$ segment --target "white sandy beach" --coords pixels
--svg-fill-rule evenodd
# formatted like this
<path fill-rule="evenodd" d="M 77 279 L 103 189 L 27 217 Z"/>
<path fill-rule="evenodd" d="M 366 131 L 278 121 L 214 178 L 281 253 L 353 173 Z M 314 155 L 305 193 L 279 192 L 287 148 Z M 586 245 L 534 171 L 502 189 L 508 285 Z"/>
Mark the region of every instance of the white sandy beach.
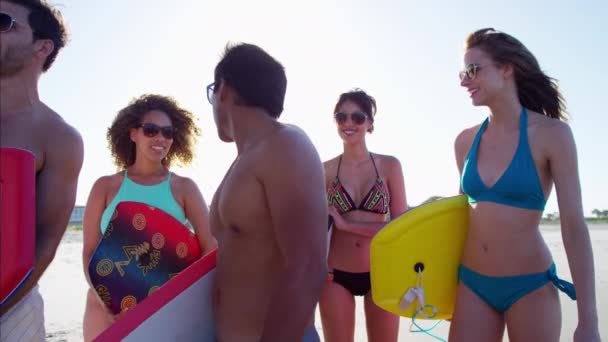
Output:
<path fill-rule="evenodd" d="M 82 341 L 82 320 L 84 309 L 86 289 L 86 283 L 83 276 L 81 255 L 82 243 L 82 237 L 81 232 L 67 232 L 60 246 L 55 260 L 46 273 L 40 283 L 41 292 L 45 302 L 45 309 L 47 340 L 52 342 L 69 341 Z M 595 262 L 597 295 L 600 325 L 600 334 L 603 341 L 608 341 L 608 263 L 599 261 L 608 259 L 608 225 L 589 226 L 594 252 Z M 558 227 L 544 226 L 542 231 L 552 253 L 560 276 L 567 280 L 571 279 L 564 249 Z M 562 314 L 563 320 L 561 336 L 561 341 L 571 341 L 577 322 L 576 303 L 561 293 Z M 409 332 L 410 320 L 404 318 L 401 320 L 399 341 L 437 341 L 432 338 L 423 334 Z M 362 301 L 358 297 L 357 304 L 356 341 L 367 341 Z M 450 323 L 443 322 L 432 332 L 446 340 Z M 316 323 L 319 333 L 322 333 L 320 318 L 317 313 Z M 508 341 L 506 335 L 504 341 Z"/>

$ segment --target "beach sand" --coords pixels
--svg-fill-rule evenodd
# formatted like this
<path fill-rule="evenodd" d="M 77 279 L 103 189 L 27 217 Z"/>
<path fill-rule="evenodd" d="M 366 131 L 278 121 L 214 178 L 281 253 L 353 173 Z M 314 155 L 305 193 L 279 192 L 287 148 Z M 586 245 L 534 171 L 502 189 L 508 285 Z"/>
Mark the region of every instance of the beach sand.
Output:
<path fill-rule="evenodd" d="M 45 301 L 45 309 L 47 340 L 53 342 L 68 341 L 82 341 L 82 323 L 87 287 L 83 272 L 81 252 L 82 252 L 82 232 L 67 232 L 59 248 L 55 259 L 40 282 L 40 290 Z M 601 338 L 608 342 L 608 263 L 600 263 L 600 260 L 608 260 L 608 225 L 589 226 L 594 252 L 597 295 Z M 560 277 L 567 280 L 571 280 L 565 252 L 558 227 L 542 226 L 542 233 L 553 255 Z M 572 301 L 565 294 L 560 294 L 562 310 L 562 322 L 561 341 L 571 341 L 577 322 L 576 302 Z M 431 337 L 423 334 L 409 332 L 410 319 L 401 318 L 399 341 L 437 341 Z M 367 341 L 365 326 L 365 320 L 362 300 L 357 298 L 355 341 Z M 447 340 L 449 322 L 442 322 L 432 333 Z M 316 324 L 318 331 L 322 334 L 321 321 L 317 311 Z M 419 323 L 424 327 L 428 326 L 430 322 L 423 321 Z M 509 341 L 505 335 L 504 341 Z"/>

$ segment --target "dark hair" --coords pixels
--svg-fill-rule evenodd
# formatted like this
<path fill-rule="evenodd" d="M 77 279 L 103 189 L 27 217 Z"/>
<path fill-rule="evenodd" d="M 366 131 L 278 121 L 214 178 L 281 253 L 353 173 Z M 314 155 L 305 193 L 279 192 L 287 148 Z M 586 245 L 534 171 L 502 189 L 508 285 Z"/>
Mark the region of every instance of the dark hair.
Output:
<path fill-rule="evenodd" d="M 567 116 L 564 99 L 560 91 L 556 80 L 548 76 L 542 71 L 536 58 L 521 42 L 512 36 L 502 32 L 497 31 L 492 28 L 485 28 L 472 33 L 467 37 L 465 45 L 466 49 L 478 48 L 488 54 L 494 61 L 500 65 L 510 64 L 513 68 L 519 101 L 525 107 L 550 117 L 565 120 Z"/>
<path fill-rule="evenodd" d="M 68 39 L 68 34 L 60 11 L 54 8 L 45 0 L 5 0 L 21 6 L 29 10 L 28 22 L 33 32 L 33 36 L 34 40 L 51 40 L 54 46 L 53 50 L 46 59 L 43 65 L 43 71 L 47 71 L 51 66 L 55 60 L 58 53 L 66 44 Z"/>
<path fill-rule="evenodd" d="M 351 101 L 361 108 L 361 110 L 365 113 L 372 124 L 369 130 L 370 133 L 373 132 L 373 124 L 377 109 L 376 101 L 373 97 L 361 89 L 355 88 L 350 91 L 341 94 L 336 104 L 334 109 L 334 113 L 336 113 L 341 105 L 347 101 Z"/>
<path fill-rule="evenodd" d="M 284 67 L 280 63 L 258 46 L 250 44 L 241 43 L 236 45 L 227 45 L 222 58 L 215 68 L 214 80 L 217 86 L 222 81 L 235 90 L 238 96 L 238 104 L 263 108 L 270 116 L 277 118 L 282 114 L 287 83 Z"/>
<path fill-rule="evenodd" d="M 134 98 L 127 106 L 119 111 L 107 133 L 107 140 L 114 160 L 114 164 L 121 169 L 126 168 L 134 164 L 136 156 L 135 151 L 135 145 L 130 138 L 130 129 L 138 127 L 142 122 L 143 117 L 151 111 L 156 110 L 166 113 L 170 119 L 175 130 L 173 142 L 169 152 L 163 162 L 163 164 L 169 166 L 173 161 L 177 159 L 181 165 L 187 165 L 192 161 L 193 155 L 192 149 L 200 132 L 194 121 L 194 115 L 190 112 L 179 107 L 177 103 L 173 98 L 165 96 L 145 94 L 138 98 Z"/>

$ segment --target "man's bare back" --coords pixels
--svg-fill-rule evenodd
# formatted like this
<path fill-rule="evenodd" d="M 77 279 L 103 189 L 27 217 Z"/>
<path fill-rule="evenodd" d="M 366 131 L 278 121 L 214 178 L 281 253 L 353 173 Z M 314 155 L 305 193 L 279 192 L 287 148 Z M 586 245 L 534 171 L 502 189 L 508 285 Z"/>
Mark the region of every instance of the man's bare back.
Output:
<path fill-rule="evenodd" d="M 220 246 L 218 258 L 215 300 L 219 336 L 221 341 L 260 341 L 273 325 L 280 325 L 281 321 L 273 321 L 272 317 L 277 305 L 275 296 L 279 295 L 282 286 L 291 271 L 295 277 L 301 270 L 292 268 L 306 268 L 310 260 L 299 258 L 305 254 L 284 249 L 300 244 L 301 253 L 308 248 L 313 257 L 318 250 L 324 253 L 325 245 L 324 234 L 324 224 L 326 220 L 321 164 L 308 138 L 298 129 L 277 124 L 273 132 L 237 157 L 217 191 L 211 206 L 211 226 Z M 289 306 L 299 304 L 296 300 L 284 302 L 286 313 L 293 311 L 297 314 L 299 308 Z M 314 304 L 309 314 L 301 328 L 312 325 Z M 280 214 L 292 216 L 291 224 L 280 220 Z M 311 291 L 303 282 L 301 291 Z M 300 219 L 311 214 L 313 219 Z M 286 256 L 293 256 L 293 260 L 286 260 Z M 286 226 L 276 226 L 281 221 Z"/>

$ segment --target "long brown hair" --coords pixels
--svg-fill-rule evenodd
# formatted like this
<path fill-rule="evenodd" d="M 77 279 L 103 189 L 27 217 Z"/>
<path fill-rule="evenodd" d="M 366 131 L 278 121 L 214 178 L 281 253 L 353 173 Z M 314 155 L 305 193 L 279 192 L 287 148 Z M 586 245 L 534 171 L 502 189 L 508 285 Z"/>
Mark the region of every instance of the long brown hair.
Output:
<path fill-rule="evenodd" d="M 467 38 L 465 44 L 465 49 L 479 48 L 490 56 L 497 64 L 502 65 L 510 64 L 513 68 L 519 101 L 525 107 L 552 118 L 567 120 L 567 115 L 565 101 L 558 87 L 557 80 L 548 76 L 542 71 L 536 58 L 519 40 L 506 33 L 497 31 L 492 28 L 484 28 L 470 34 Z"/>

